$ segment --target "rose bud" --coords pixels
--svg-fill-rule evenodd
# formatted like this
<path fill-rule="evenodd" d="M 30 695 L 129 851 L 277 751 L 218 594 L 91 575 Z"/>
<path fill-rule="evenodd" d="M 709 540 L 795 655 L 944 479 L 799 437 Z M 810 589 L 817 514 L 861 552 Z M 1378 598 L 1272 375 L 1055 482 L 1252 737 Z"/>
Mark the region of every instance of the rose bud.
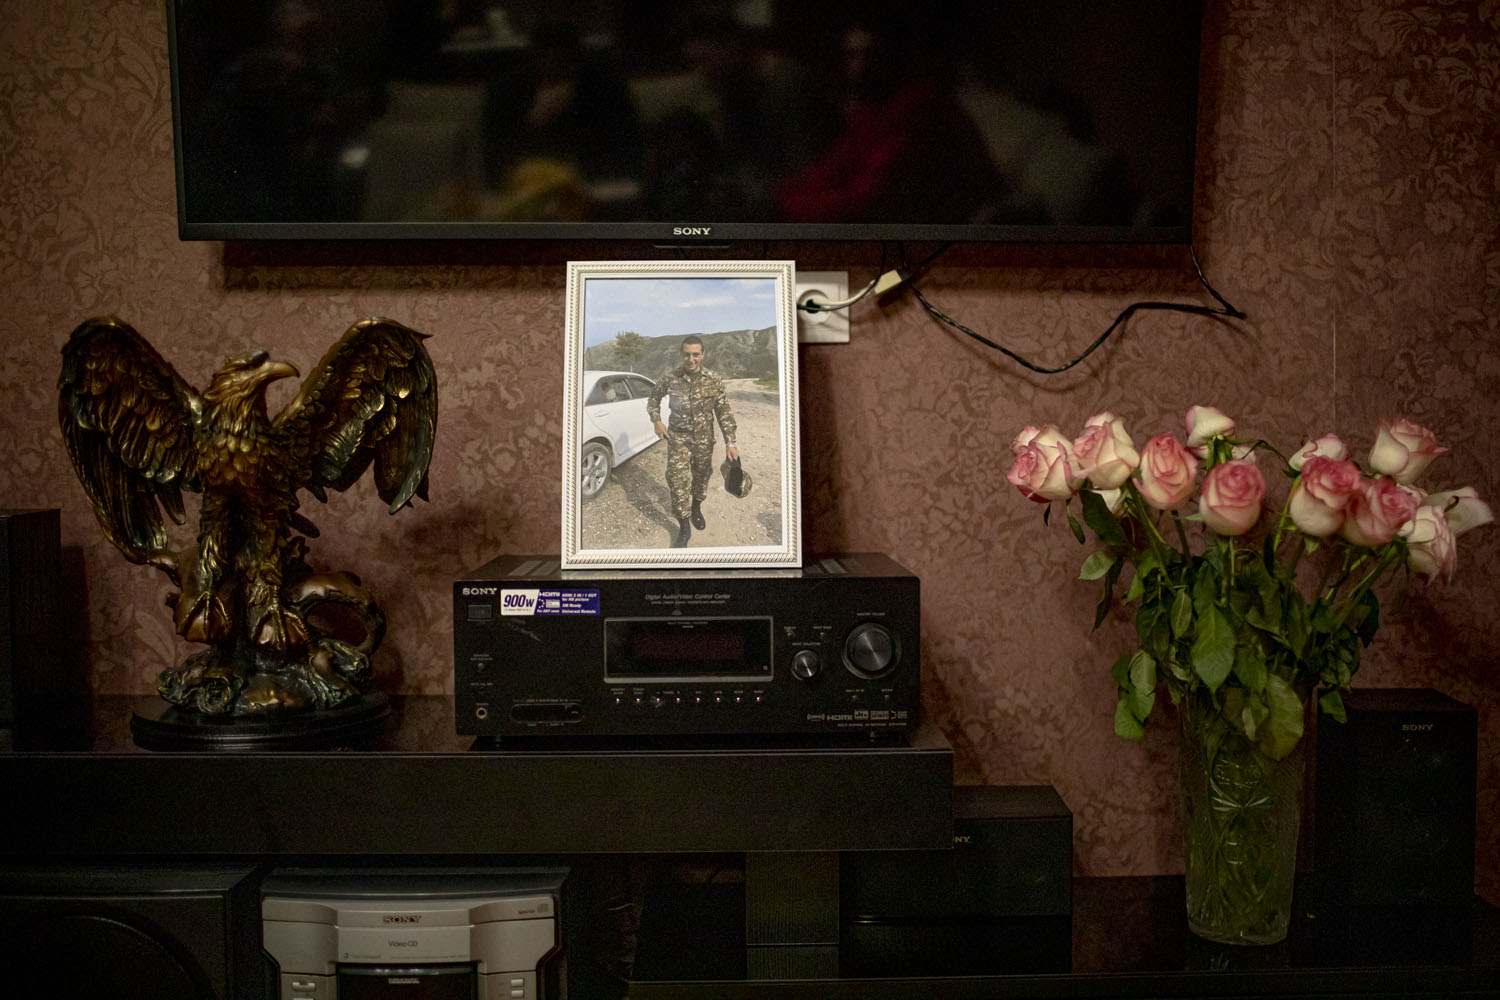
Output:
<path fill-rule="evenodd" d="M 1407 542 L 1407 562 L 1412 571 L 1429 579 L 1436 579 L 1446 582 L 1451 580 L 1457 568 L 1457 545 L 1453 534 L 1439 507 L 1420 505 L 1413 517 L 1399 531 Z"/>
<path fill-rule="evenodd" d="M 1412 519 L 1418 507 L 1417 498 L 1390 479 L 1362 479 L 1360 490 L 1351 496 L 1340 532 L 1345 539 L 1356 545 L 1375 547 L 1389 542 L 1403 525 Z"/>
<path fill-rule="evenodd" d="M 1072 464 L 1070 472 L 1070 483 L 1076 489 L 1087 480 L 1097 489 L 1115 489 L 1123 485 L 1139 464 L 1140 457 L 1121 421 L 1106 413 L 1091 418 L 1082 434 L 1072 442 Z"/>
<path fill-rule="evenodd" d="M 1432 432 L 1404 418 L 1392 422 L 1383 420 L 1378 429 L 1376 441 L 1369 456 L 1369 465 L 1375 471 L 1389 476 L 1402 484 L 1410 484 L 1424 471 L 1434 458 L 1448 450 L 1438 445 Z"/>
<path fill-rule="evenodd" d="M 1290 495 L 1289 512 L 1292 520 L 1298 529 L 1309 536 L 1322 538 L 1335 534 L 1342 526 L 1347 506 L 1352 496 L 1360 490 L 1362 479 L 1358 468 L 1351 463 L 1312 454 L 1301 467 L 1301 473 Z"/>
<path fill-rule="evenodd" d="M 1335 434 L 1327 434 L 1317 439 L 1306 442 L 1290 457 L 1288 464 L 1295 470 L 1302 470 L 1309 458 L 1316 456 L 1342 462 L 1348 458 L 1348 448 Z"/>
<path fill-rule="evenodd" d="M 1169 431 L 1153 437 L 1141 452 L 1139 490 L 1146 502 L 1157 509 L 1169 510 L 1178 508 L 1192 496 L 1199 462 Z"/>
<path fill-rule="evenodd" d="M 1265 494 L 1264 478 L 1253 462 L 1245 460 L 1231 460 L 1215 467 L 1206 475 L 1199 501 L 1199 511 L 1206 525 L 1220 535 L 1233 536 L 1244 534 L 1259 521 Z"/>

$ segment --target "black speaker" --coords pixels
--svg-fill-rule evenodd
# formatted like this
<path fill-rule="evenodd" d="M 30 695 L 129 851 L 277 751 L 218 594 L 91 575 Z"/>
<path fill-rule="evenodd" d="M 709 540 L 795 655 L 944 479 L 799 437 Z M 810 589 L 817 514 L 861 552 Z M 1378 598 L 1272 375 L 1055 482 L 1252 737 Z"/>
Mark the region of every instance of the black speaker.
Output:
<path fill-rule="evenodd" d="M 0 869 L 0 938 L 5 944 L 15 979 L 44 985 L 47 997 L 108 997 L 114 1000 L 256 1000 L 265 996 L 265 971 L 258 952 L 258 887 L 252 868 L 207 867 L 45 866 L 21 867 L 11 863 Z"/>
<path fill-rule="evenodd" d="M 0 729 L 12 729 L 23 716 L 22 704 L 44 692 L 43 679 L 59 670 L 59 598 L 60 534 L 58 509 L 0 511 Z"/>
<path fill-rule="evenodd" d="M 1071 963 L 1072 861 L 1072 813 L 1052 786 L 956 786 L 953 791 L 953 849 L 850 852 L 841 855 L 842 970 L 845 975 L 945 975 L 1065 971 Z"/>
<path fill-rule="evenodd" d="M 1430 689 L 1354 689 L 1345 696 L 1346 724 L 1320 717 L 1316 737 L 1314 868 L 1325 903 L 1337 907 L 1449 907 L 1466 910 L 1473 905 L 1476 820 L 1477 713 L 1473 708 Z"/>

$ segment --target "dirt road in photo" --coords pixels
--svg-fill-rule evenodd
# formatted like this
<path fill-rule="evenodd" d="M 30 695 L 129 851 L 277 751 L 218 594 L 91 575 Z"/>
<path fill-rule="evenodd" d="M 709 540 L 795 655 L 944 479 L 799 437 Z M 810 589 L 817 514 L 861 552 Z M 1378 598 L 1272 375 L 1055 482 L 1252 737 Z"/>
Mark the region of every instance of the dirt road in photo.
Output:
<path fill-rule="evenodd" d="M 725 491 L 719 469 L 724 459 L 723 437 L 716 432 L 714 471 L 701 509 L 707 524 L 703 531 L 695 530 L 688 547 L 729 547 L 782 545 L 779 399 L 775 392 L 758 387 L 753 379 L 725 380 L 727 397 L 737 425 L 736 441 L 744 470 L 753 478 L 750 495 L 738 499 Z M 592 500 L 583 503 L 580 510 L 581 547 L 587 549 L 668 549 L 678 529 L 665 480 L 667 444 L 660 441 L 615 469 L 603 490 Z"/>

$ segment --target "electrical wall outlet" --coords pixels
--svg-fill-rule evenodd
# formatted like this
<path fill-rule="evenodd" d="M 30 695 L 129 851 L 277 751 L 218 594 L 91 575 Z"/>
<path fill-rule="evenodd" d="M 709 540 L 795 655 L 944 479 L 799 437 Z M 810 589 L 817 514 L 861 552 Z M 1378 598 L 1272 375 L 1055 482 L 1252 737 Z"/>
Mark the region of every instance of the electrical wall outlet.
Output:
<path fill-rule="evenodd" d="M 850 338 L 850 322 L 848 309 L 814 312 L 806 311 L 805 307 L 809 301 L 828 303 L 840 302 L 849 296 L 847 272 L 798 271 L 796 275 L 795 300 L 799 343 L 848 343 Z"/>

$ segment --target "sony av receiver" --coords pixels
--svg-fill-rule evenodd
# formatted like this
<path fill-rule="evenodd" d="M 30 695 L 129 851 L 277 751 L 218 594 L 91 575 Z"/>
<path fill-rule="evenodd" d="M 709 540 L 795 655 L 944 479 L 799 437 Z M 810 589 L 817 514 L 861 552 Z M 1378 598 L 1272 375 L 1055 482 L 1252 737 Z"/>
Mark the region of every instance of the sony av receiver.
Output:
<path fill-rule="evenodd" d="M 812 559 L 799 568 L 723 570 L 562 570 L 556 556 L 502 556 L 454 582 L 455 696 L 458 733 L 481 737 L 562 736 L 606 737 L 903 733 L 917 725 L 920 699 L 919 582 L 914 575 L 883 554 L 854 554 Z"/>

